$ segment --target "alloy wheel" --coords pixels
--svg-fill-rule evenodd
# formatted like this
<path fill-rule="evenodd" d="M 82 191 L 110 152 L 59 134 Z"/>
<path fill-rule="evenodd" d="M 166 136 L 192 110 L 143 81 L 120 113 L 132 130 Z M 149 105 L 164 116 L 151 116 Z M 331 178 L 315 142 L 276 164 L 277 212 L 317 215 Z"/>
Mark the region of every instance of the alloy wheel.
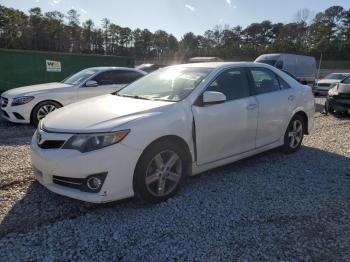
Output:
<path fill-rule="evenodd" d="M 165 196 L 169 194 L 174 190 L 181 179 L 182 173 L 182 162 L 179 156 L 175 152 L 170 150 L 166 150 L 159 153 L 150 161 L 146 173 L 145 182 L 147 189 L 153 196 L 160 197 Z"/>
<path fill-rule="evenodd" d="M 298 119 L 295 119 L 292 123 L 289 130 L 288 137 L 288 143 L 291 148 L 293 148 L 293 149 L 298 147 L 302 139 L 303 135 L 303 126 L 302 122 Z"/>
<path fill-rule="evenodd" d="M 37 119 L 40 120 L 44 118 L 45 116 L 54 111 L 57 109 L 54 105 L 48 104 L 41 106 L 38 111 L 37 114 Z"/>

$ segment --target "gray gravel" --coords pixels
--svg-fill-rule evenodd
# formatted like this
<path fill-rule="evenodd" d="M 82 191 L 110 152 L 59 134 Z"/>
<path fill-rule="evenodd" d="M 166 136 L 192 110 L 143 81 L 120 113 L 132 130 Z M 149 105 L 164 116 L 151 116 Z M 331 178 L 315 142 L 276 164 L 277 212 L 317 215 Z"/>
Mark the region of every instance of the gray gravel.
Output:
<path fill-rule="evenodd" d="M 156 205 L 144 205 L 133 199 L 102 205 L 95 205 L 69 199 L 51 193 L 34 181 L 28 156 L 30 136 L 34 130 L 29 127 L 0 125 L 0 261 L 162 261 L 166 260 L 217 261 L 350 261 L 350 118 L 327 116 L 317 113 L 314 134 L 305 137 L 303 148 L 293 155 L 285 155 L 275 150 L 189 178 L 178 194 L 167 202 Z M 317 99 L 318 105 L 323 103 L 322 99 Z"/>

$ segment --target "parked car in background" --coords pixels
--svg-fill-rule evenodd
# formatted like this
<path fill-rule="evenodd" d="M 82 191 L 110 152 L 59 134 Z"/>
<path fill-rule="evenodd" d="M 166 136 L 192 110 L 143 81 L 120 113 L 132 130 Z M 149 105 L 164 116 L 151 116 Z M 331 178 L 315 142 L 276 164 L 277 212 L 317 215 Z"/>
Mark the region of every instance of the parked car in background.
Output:
<path fill-rule="evenodd" d="M 140 70 L 128 68 L 108 67 L 96 67 L 83 70 L 67 78 L 61 82 L 49 83 L 29 86 L 12 89 L 1 94 L 1 111 L 4 118 L 12 122 L 19 123 L 31 123 L 36 126 L 40 120 L 53 111 L 61 107 L 78 101 L 96 96 L 112 93 L 118 91 L 130 83 L 144 76 L 146 73 Z"/>
<path fill-rule="evenodd" d="M 143 71 L 149 73 L 153 72 L 161 68 L 166 67 L 166 65 L 158 64 L 143 64 L 138 66 L 135 68 Z"/>
<path fill-rule="evenodd" d="M 301 84 L 283 72 L 269 65 L 252 63 L 208 63 L 179 65 L 161 69 L 134 82 L 115 94 L 96 97 L 70 105 L 54 112 L 41 121 L 31 143 L 32 162 L 37 180 L 51 191 L 74 198 L 91 202 L 106 202 L 134 196 L 153 203 L 165 200 L 174 194 L 181 185 L 187 175 L 192 175 L 280 146 L 288 153 L 293 153 L 300 147 L 304 134 L 308 134 L 313 126 L 314 100 L 311 88 Z"/>
<path fill-rule="evenodd" d="M 329 90 L 325 106 L 325 111 L 328 113 L 335 113 L 333 112 L 342 113 L 349 113 L 350 115 L 350 76 L 347 77 L 340 82 L 335 84 L 336 85 Z"/>
<path fill-rule="evenodd" d="M 258 57 L 255 62 L 265 63 L 273 66 L 277 68 L 288 72 L 295 76 L 301 83 L 306 84 L 312 85 L 315 83 L 316 69 L 316 61 L 315 57 L 290 54 L 278 53 L 280 54 L 265 54 Z"/>
<path fill-rule="evenodd" d="M 340 82 L 349 76 L 350 76 L 350 73 L 333 73 L 329 74 L 322 79 L 317 81 L 316 82 L 313 88 L 314 95 L 315 94 L 327 94 L 329 90 L 336 86 L 336 84 Z"/>

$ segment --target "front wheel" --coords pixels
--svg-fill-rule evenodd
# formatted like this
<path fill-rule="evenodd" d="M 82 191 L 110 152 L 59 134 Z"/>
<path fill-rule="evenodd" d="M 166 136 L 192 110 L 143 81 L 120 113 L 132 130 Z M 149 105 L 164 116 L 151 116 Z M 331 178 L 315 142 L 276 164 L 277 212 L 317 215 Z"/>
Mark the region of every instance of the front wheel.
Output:
<path fill-rule="evenodd" d="M 38 125 L 39 121 L 45 117 L 50 113 L 61 107 L 62 106 L 58 103 L 53 101 L 43 101 L 34 107 L 31 114 L 31 120 L 32 124 L 36 127 Z"/>
<path fill-rule="evenodd" d="M 289 124 L 285 133 L 284 140 L 284 144 L 283 146 L 284 152 L 289 153 L 293 153 L 299 149 L 302 143 L 304 135 L 304 131 L 305 129 L 304 127 L 305 123 L 304 118 L 299 115 L 295 115 L 292 119 Z"/>
<path fill-rule="evenodd" d="M 186 170 L 188 170 L 188 160 L 187 162 L 182 148 L 178 145 L 171 142 L 163 141 L 150 146 L 145 152 L 144 152 L 139 160 L 135 170 L 133 185 L 136 196 L 142 200 L 152 203 L 158 203 L 167 199 L 176 193 L 184 179 L 186 175 Z"/>

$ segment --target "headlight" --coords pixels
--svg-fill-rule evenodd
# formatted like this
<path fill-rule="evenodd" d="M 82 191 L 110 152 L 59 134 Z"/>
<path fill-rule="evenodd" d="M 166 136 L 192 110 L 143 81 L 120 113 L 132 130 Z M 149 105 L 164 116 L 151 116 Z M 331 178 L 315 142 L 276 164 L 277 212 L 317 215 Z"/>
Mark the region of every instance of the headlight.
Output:
<path fill-rule="evenodd" d="M 23 97 L 18 97 L 13 99 L 11 104 L 12 106 L 16 106 L 26 104 L 32 101 L 35 98 L 32 96 L 21 96 Z"/>
<path fill-rule="evenodd" d="M 335 83 L 333 83 L 330 85 L 330 89 L 331 89 L 337 86 L 339 84 Z"/>
<path fill-rule="evenodd" d="M 332 88 L 328 91 L 328 95 L 331 96 L 338 95 L 338 90 L 337 86 L 336 86 Z"/>
<path fill-rule="evenodd" d="M 62 148 L 65 149 L 74 149 L 79 151 L 82 153 L 93 151 L 118 143 L 124 139 L 128 134 L 131 130 L 123 130 L 121 131 L 113 132 L 109 133 L 91 134 L 80 134 L 72 136 L 64 145 Z"/>

